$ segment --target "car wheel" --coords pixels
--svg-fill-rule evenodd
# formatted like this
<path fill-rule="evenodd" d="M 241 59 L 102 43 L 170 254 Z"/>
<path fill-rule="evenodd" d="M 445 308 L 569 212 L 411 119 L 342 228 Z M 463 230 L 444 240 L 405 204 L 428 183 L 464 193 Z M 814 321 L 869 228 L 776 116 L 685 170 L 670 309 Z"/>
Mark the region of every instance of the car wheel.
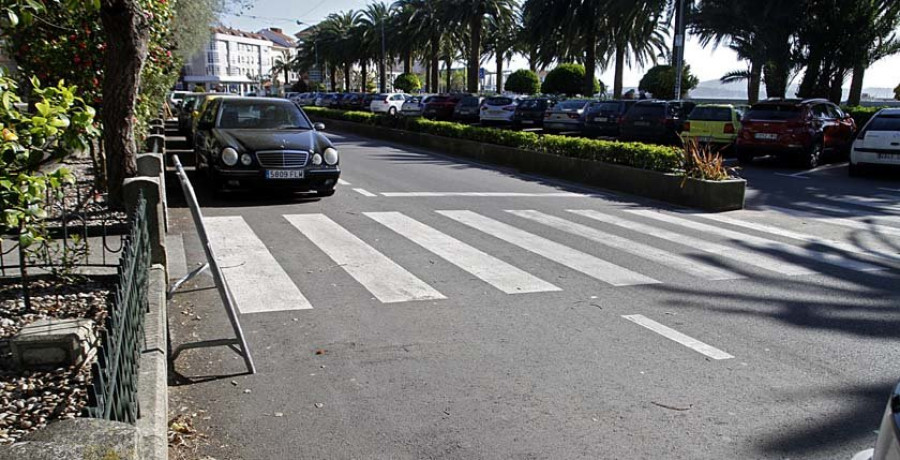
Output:
<path fill-rule="evenodd" d="M 334 195 L 335 193 L 335 189 L 329 189 L 327 190 L 317 190 L 316 192 L 316 196 L 321 197 L 329 197 Z"/>
<path fill-rule="evenodd" d="M 858 177 L 862 175 L 862 169 L 861 165 L 855 164 L 851 162 L 849 163 L 848 164 L 848 175 L 851 177 Z"/>
<path fill-rule="evenodd" d="M 805 154 L 801 156 L 801 166 L 806 169 L 813 169 L 819 166 L 822 160 L 824 148 L 822 141 L 817 141 L 809 148 Z"/>
<path fill-rule="evenodd" d="M 391 116 L 396 116 L 397 114 L 397 109 L 394 107 L 390 107 L 388 111 L 388 114 Z"/>

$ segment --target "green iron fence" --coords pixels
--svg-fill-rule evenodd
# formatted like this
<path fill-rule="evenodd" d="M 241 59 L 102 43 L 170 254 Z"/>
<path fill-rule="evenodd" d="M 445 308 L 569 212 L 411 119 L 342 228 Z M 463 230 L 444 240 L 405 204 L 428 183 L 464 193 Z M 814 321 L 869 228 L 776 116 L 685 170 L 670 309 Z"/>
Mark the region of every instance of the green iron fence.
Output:
<path fill-rule="evenodd" d="M 135 423 L 140 414 L 137 396 L 138 367 L 143 341 L 145 316 L 149 306 L 148 298 L 150 258 L 150 247 L 146 205 L 145 199 L 141 195 L 130 221 L 131 230 L 125 241 L 118 269 L 118 281 L 114 301 L 110 307 L 100 339 L 96 362 L 92 364 L 92 383 L 88 391 L 89 400 L 84 412 L 84 416 L 131 423 Z"/>

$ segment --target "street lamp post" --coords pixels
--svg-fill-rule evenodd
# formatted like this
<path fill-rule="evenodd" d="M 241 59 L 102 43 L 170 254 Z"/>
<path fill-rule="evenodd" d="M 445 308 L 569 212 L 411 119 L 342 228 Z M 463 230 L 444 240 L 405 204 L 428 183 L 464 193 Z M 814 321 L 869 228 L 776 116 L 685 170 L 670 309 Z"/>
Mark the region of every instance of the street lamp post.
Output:
<path fill-rule="evenodd" d="M 324 74 L 320 71 L 319 66 L 319 60 L 317 44 L 317 40 L 313 40 L 314 44 L 315 64 L 315 69 L 319 74 L 321 79 L 324 80 Z M 297 20 L 296 22 L 298 26 L 311 25 L 303 22 L 304 21 Z M 327 68 L 326 71 L 327 74 Z"/>
<path fill-rule="evenodd" d="M 676 100 L 681 100 L 682 95 L 684 60 L 685 36 L 686 29 L 685 20 L 685 0 L 678 0 L 676 14 L 676 26 L 674 46 L 675 58 L 675 86 L 674 91 Z"/>
<path fill-rule="evenodd" d="M 385 39 L 384 16 L 381 19 L 381 49 L 380 72 L 380 89 L 381 93 L 386 93 L 386 85 L 385 62 L 386 53 L 385 48 Z"/>

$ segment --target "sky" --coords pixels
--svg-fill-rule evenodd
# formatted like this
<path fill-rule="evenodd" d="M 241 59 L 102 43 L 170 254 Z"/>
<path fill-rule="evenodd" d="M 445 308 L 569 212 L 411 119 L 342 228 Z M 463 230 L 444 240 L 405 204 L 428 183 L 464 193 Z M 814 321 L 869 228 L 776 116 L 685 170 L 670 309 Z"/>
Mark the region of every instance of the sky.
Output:
<path fill-rule="evenodd" d="M 331 13 L 349 9 L 362 9 L 372 0 L 253 0 L 252 6 L 239 14 L 232 14 L 223 15 L 220 19 L 224 25 L 248 31 L 255 31 L 269 27 L 279 27 L 291 35 L 304 27 L 296 25 L 297 20 L 310 24 L 315 24 Z M 686 45 L 685 58 L 692 71 L 701 81 L 716 80 L 726 73 L 733 70 L 746 69 L 746 64 L 737 60 L 736 55 L 728 49 L 723 47 L 716 49 L 702 47 L 696 40 L 689 37 Z M 864 83 L 865 88 L 893 88 L 900 84 L 900 54 L 881 60 L 868 69 Z M 636 87 L 646 69 L 625 67 L 624 83 L 626 87 Z M 600 74 L 600 79 L 610 86 L 613 82 L 613 70 L 611 66 Z M 527 67 L 527 62 L 519 56 L 507 67 L 513 70 Z M 495 63 L 491 60 L 483 64 L 488 69 L 495 69 Z M 845 85 L 849 87 L 849 78 Z"/>

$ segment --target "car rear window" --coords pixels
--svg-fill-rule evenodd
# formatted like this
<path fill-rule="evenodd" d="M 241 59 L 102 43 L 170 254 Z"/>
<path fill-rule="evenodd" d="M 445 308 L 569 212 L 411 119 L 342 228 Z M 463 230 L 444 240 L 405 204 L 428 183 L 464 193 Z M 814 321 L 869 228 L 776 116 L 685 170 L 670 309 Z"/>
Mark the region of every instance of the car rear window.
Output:
<path fill-rule="evenodd" d="M 422 98 L 418 97 L 411 97 L 406 100 L 407 103 L 413 103 L 417 104 L 421 102 L 422 100 Z"/>
<path fill-rule="evenodd" d="M 513 103 L 513 99 L 506 97 L 490 97 L 485 102 L 486 104 L 495 106 L 502 105 L 508 105 Z"/>
<path fill-rule="evenodd" d="M 462 99 L 461 99 L 458 105 L 463 106 L 475 106 L 479 105 L 479 98 L 475 97 L 466 97 Z"/>
<path fill-rule="evenodd" d="M 789 105 L 759 105 L 751 107 L 746 115 L 747 118 L 753 120 L 789 120 L 799 117 L 801 113 L 801 109 L 799 106 Z"/>
<path fill-rule="evenodd" d="M 431 103 L 435 103 L 446 102 L 450 100 L 450 98 L 446 96 L 434 96 L 428 101 Z"/>
<path fill-rule="evenodd" d="M 383 101 L 387 100 L 388 96 L 387 94 L 376 94 L 372 99 L 372 100 L 377 101 Z"/>
<path fill-rule="evenodd" d="M 241 100 L 228 100 L 223 102 L 218 127 L 224 129 L 311 129 L 307 121 L 295 104 L 289 103 L 275 103 L 267 101 Z"/>
<path fill-rule="evenodd" d="M 517 107 L 524 109 L 545 109 L 547 104 L 545 100 L 537 99 L 528 99 L 530 100 L 525 100 L 520 103 Z"/>
<path fill-rule="evenodd" d="M 556 107 L 558 108 L 571 109 L 579 109 L 585 106 L 590 101 L 584 100 L 571 100 L 567 101 L 560 102 Z"/>
<path fill-rule="evenodd" d="M 880 115 L 882 116 L 875 117 L 867 127 L 867 131 L 895 131 L 900 132 L 900 115 Z"/>
<path fill-rule="evenodd" d="M 690 120 L 703 121 L 732 121 L 732 114 L 731 109 L 723 107 L 705 107 L 701 106 L 693 109 L 688 117 Z"/>
<path fill-rule="evenodd" d="M 620 105 L 618 102 L 595 102 L 590 105 L 591 110 L 599 112 L 618 112 Z"/>
<path fill-rule="evenodd" d="M 655 104 L 652 105 L 648 104 L 644 105 L 638 104 L 632 107 L 628 113 L 629 116 L 650 116 L 665 117 L 665 105 Z"/>

